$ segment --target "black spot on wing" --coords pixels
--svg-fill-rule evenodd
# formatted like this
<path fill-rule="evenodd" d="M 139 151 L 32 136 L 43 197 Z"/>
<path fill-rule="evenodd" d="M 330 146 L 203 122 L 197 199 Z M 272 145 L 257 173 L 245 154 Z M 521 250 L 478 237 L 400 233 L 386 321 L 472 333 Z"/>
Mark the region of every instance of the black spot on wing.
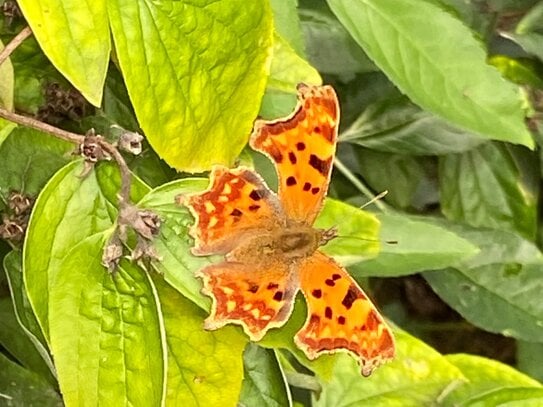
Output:
<path fill-rule="evenodd" d="M 356 288 L 352 285 L 351 285 L 342 301 L 342 304 L 347 310 L 351 308 L 353 303 L 358 297 Z"/>
<path fill-rule="evenodd" d="M 310 157 L 309 161 L 309 165 L 316 170 L 323 176 L 327 176 L 330 168 L 331 162 L 331 158 L 324 160 L 321 159 L 314 154 L 311 154 Z"/>

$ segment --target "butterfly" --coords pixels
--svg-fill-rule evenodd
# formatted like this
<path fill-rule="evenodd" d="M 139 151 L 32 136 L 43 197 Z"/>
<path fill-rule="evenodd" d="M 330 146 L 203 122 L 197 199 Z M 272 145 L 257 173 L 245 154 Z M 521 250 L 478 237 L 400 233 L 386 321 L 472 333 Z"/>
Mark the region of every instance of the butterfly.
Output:
<path fill-rule="evenodd" d="M 347 271 L 318 248 L 336 236 L 335 229 L 323 230 L 312 226 L 321 209 L 329 184 L 336 147 L 339 116 L 339 104 L 332 86 L 311 86 L 300 84 L 298 88 L 298 103 L 291 116 L 273 121 L 256 120 L 249 145 L 268 156 L 274 163 L 279 180 L 278 194 L 271 191 L 260 176 L 246 166 L 231 169 L 221 166 L 212 167 L 208 190 L 185 196 L 183 202 L 190 210 L 196 220 L 189 233 L 196 240 L 191 253 L 201 256 L 222 253 L 225 261 L 207 266 L 195 274 L 203 280 L 202 292 L 212 298 L 211 313 L 204 323 L 207 330 L 217 329 L 229 323 L 240 325 L 251 340 L 258 341 L 271 329 L 283 326 L 292 312 L 296 294 L 301 291 L 307 303 L 308 313 L 305 323 L 295 336 L 294 341 L 310 360 L 322 354 L 343 351 L 353 354 L 359 362 L 363 376 L 368 376 L 377 366 L 394 357 L 394 341 L 392 333 L 375 307 Z"/>

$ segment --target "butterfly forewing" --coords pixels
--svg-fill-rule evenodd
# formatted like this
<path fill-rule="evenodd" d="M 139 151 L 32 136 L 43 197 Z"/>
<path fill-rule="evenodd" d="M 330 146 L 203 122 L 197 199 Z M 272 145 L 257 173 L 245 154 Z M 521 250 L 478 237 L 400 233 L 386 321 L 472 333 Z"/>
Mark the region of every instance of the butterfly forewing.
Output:
<path fill-rule="evenodd" d="M 210 187 L 204 192 L 184 197 L 183 203 L 188 206 L 197 220 L 190 232 L 195 239 L 194 254 L 202 255 L 209 254 L 225 254 L 235 248 L 243 238 L 257 230 L 273 227 L 280 227 L 285 221 L 284 216 L 276 195 L 270 190 L 258 175 L 246 168 L 228 169 L 221 166 L 215 166 L 211 172 L 210 181 Z"/>
<path fill-rule="evenodd" d="M 328 187 L 336 146 L 339 111 L 337 97 L 332 87 L 328 86 L 317 87 L 301 85 L 299 89 L 299 101 L 294 113 L 287 118 L 274 121 L 256 121 L 250 141 L 252 147 L 268 155 L 275 164 L 279 179 L 279 197 L 288 218 L 295 221 L 303 221 L 311 225 L 319 212 Z"/>

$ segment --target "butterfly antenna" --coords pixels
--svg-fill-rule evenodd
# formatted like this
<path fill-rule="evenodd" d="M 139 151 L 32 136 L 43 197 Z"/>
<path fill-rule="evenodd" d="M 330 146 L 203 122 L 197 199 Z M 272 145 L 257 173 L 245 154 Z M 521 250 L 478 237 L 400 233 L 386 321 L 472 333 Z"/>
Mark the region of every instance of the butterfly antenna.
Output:
<path fill-rule="evenodd" d="M 361 206 L 360 205 L 360 209 L 362 209 L 385 197 L 388 193 L 388 190 L 385 190 L 375 196 L 369 201 Z"/>

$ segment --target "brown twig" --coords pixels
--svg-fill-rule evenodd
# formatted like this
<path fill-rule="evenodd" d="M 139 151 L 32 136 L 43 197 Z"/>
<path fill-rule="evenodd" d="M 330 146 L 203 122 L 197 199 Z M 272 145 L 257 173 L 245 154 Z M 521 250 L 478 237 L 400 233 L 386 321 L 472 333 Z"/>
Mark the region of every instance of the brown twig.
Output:
<path fill-rule="evenodd" d="M 0 53 L 0 66 L 22 42 L 32 34 L 31 28 L 27 26 L 8 43 L 5 47 Z"/>

